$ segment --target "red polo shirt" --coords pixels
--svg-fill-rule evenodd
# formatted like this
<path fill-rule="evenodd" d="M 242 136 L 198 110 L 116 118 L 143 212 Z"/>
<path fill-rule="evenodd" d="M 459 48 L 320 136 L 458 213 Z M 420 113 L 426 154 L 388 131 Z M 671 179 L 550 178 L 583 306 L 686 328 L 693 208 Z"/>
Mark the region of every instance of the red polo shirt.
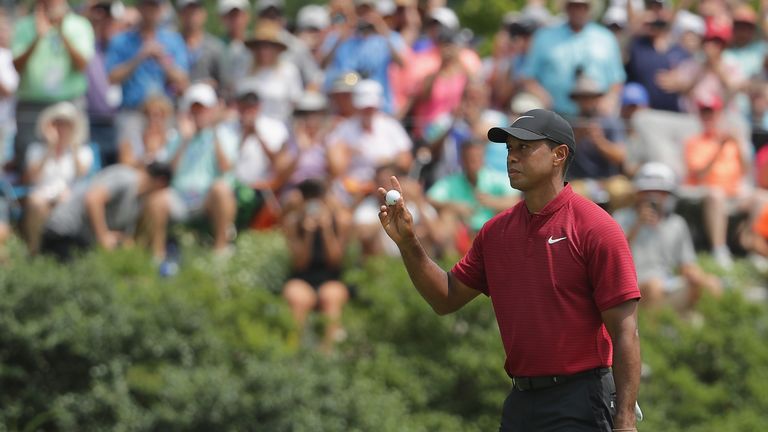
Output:
<path fill-rule="evenodd" d="M 601 317 L 601 312 L 629 300 L 640 298 L 635 269 L 628 244 L 622 230 L 609 214 L 592 202 L 576 194 L 567 186 L 537 214 L 531 214 L 523 202 L 491 219 L 479 232 L 469 252 L 451 269 L 454 276 L 467 285 L 491 297 L 507 358 L 504 366 L 509 376 L 533 376 L 571 374 L 590 369 L 612 365 L 612 344 Z"/>

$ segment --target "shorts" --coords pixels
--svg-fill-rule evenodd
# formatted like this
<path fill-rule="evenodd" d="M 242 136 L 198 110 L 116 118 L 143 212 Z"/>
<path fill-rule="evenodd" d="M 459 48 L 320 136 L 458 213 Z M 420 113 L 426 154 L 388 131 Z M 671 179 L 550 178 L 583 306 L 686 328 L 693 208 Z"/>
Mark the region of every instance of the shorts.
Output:
<path fill-rule="evenodd" d="M 616 413 L 616 389 L 612 373 L 594 372 L 554 386 L 526 391 L 512 390 L 504 402 L 499 432 L 523 432 L 532 431 L 543 432 L 556 431 L 591 432 L 600 431 L 611 432 L 613 427 L 613 417 Z"/>
<path fill-rule="evenodd" d="M 318 291 L 320 286 L 327 282 L 339 280 L 341 279 L 341 273 L 336 270 L 321 268 L 316 268 L 294 273 L 291 275 L 289 279 L 298 279 L 307 283 L 312 287 L 314 291 Z"/>
<path fill-rule="evenodd" d="M 200 195 L 184 194 L 174 189 L 169 189 L 169 201 L 170 217 L 173 222 L 186 222 L 203 216 L 205 209 L 205 202 L 207 195 Z"/>

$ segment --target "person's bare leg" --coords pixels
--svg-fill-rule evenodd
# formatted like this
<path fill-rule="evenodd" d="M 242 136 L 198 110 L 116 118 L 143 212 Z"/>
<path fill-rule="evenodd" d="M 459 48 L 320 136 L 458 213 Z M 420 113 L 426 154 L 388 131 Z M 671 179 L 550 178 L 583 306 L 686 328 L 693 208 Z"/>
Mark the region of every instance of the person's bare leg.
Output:
<path fill-rule="evenodd" d="M 682 273 L 689 287 L 689 293 L 688 306 L 693 307 L 699 300 L 704 291 L 715 297 L 721 297 L 723 289 L 720 279 L 714 275 L 706 273 L 696 265 L 691 265 L 683 268 Z"/>
<path fill-rule="evenodd" d="M 662 305 L 664 298 L 663 281 L 655 278 L 643 282 L 638 285 L 642 295 L 641 304 L 648 308 L 656 308 Z"/>
<path fill-rule="evenodd" d="M 221 250 L 227 247 L 229 242 L 228 233 L 229 228 L 234 222 L 236 215 L 237 206 L 235 197 L 233 191 L 226 182 L 219 180 L 214 183 L 209 192 L 206 201 L 206 210 L 213 226 L 214 244 L 214 250 Z"/>
<path fill-rule="evenodd" d="M 349 293 L 347 288 L 341 281 L 330 281 L 323 284 L 319 287 L 318 293 L 320 309 L 327 319 L 325 335 L 323 343 L 324 349 L 329 350 L 337 340 L 337 336 L 342 329 L 341 319 L 343 308 L 349 298 Z"/>
<path fill-rule="evenodd" d="M 718 188 L 713 188 L 709 190 L 703 202 L 704 220 L 706 231 L 712 245 L 713 250 L 726 245 L 727 227 L 728 220 L 727 205 L 727 199 L 723 191 Z"/>
<path fill-rule="evenodd" d="M 28 247 L 29 253 L 33 255 L 39 252 L 43 228 L 51 211 L 51 206 L 46 199 L 38 195 L 32 194 L 27 199 L 25 203 L 22 224 L 22 232 Z"/>
<path fill-rule="evenodd" d="M 303 280 L 295 279 L 291 279 L 285 285 L 283 289 L 283 296 L 286 300 L 291 310 L 291 312 L 299 330 L 302 331 L 306 322 L 309 313 L 317 305 L 317 295 L 309 284 Z"/>
<path fill-rule="evenodd" d="M 150 245 L 153 255 L 157 259 L 164 259 L 166 254 L 166 249 L 167 229 L 170 213 L 170 190 L 163 190 L 151 194 L 147 199 L 144 211 L 147 224 L 146 228 L 148 233 Z"/>

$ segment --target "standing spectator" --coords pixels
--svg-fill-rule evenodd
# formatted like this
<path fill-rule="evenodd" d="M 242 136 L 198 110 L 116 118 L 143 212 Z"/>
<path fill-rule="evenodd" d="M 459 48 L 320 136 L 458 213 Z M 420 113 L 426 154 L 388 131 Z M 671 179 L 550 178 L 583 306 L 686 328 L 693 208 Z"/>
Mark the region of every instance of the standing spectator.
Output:
<path fill-rule="evenodd" d="M 406 172 L 410 170 L 412 159 L 411 151 L 412 143 L 402 126 L 395 118 L 381 111 L 384 102 L 383 89 L 377 81 L 363 80 L 354 87 L 353 103 L 358 112 L 356 116 L 344 121 L 335 127 L 329 138 L 329 149 L 330 165 L 332 176 L 342 180 L 347 191 L 356 201 L 372 190 L 375 172 L 377 167 L 393 163 Z"/>
<path fill-rule="evenodd" d="M 220 87 L 223 98 L 228 101 L 233 98 L 236 85 L 250 70 L 252 60 L 251 55 L 245 44 L 250 17 L 248 0 L 219 0 L 218 7 L 218 12 L 224 28 L 224 39 L 225 47 L 223 53 L 222 72 Z"/>
<path fill-rule="evenodd" d="M 189 66 L 189 81 L 194 82 L 205 81 L 218 87 L 222 80 L 223 57 L 224 47 L 223 43 L 205 30 L 208 14 L 202 0 L 178 0 L 180 32 L 185 41 Z"/>
<path fill-rule="evenodd" d="M 13 64 L 13 55 L 8 46 L 9 42 L 9 36 L 11 32 L 7 18 L 0 9 L 0 172 L 5 166 L 6 162 L 10 162 L 6 158 L 12 154 L 12 140 L 15 133 L 15 97 L 19 82 L 19 76 Z"/>
<path fill-rule="evenodd" d="M 629 61 L 627 65 L 627 81 L 639 83 L 648 91 L 650 109 L 680 112 L 683 108 L 679 93 L 666 91 L 657 80 L 659 74 L 676 68 L 691 55 L 687 51 L 675 43 L 670 31 L 671 26 L 669 13 L 665 10 L 659 13 L 650 12 L 646 14 L 646 20 L 644 24 L 645 34 L 634 37 L 629 45 Z"/>
<path fill-rule="evenodd" d="M 301 95 L 303 89 L 300 74 L 294 64 L 281 58 L 281 54 L 287 47 L 281 36 L 281 29 L 271 21 L 259 21 L 256 26 L 253 36 L 247 40 L 246 44 L 253 56 L 252 68 L 249 74 L 241 80 L 243 84 L 251 88 L 257 89 L 261 103 L 262 114 L 288 124 L 295 103 Z"/>
<path fill-rule="evenodd" d="M 390 63 L 395 62 L 402 65 L 402 54 L 404 47 L 404 43 L 398 34 L 392 31 L 374 8 L 375 2 L 371 0 L 355 0 L 356 10 L 354 14 L 350 13 L 345 16 L 345 21 L 340 30 L 330 33 L 326 39 L 321 50 L 323 57 L 322 65 L 327 67 L 326 72 L 326 89 L 341 75 L 349 71 L 355 71 L 365 78 L 373 80 L 380 84 L 383 90 L 383 101 L 382 110 L 388 113 L 394 113 L 394 108 L 388 74 Z"/>
<path fill-rule="evenodd" d="M 334 210 L 334 204 L 328 200 L 324 184 L 317 180 L 308 180 L 299 185 L 302 197 L 300 208 L 285 215 L 282 223 L 292 261 L 292 274 L 283 288 L 283 295 L 290 307 L 298 328 L 302 332 L 309 313 L 317 306 L 327 319 L 322 347 L 326 351 L 331 349 L 333 344 L 345 336 L 341 321 L 343 308 L 349 298 L 349 291 L 341 280 L 341 267 L 345 249 L 349 238 L 350 220 Z"/>
<path fill-rule="evenodd" d="M 309 4 L 301 8 L 297 14 L 296 25 L 296 36 L 306 45 L 314 59 L 318 60 L 320 57 L 320 49 L 330 27 L 330 17 L 327 8 L 323 6 L 314 4 Z"/>
<path fill-rule="evenodd" d="M 757 14 L 752 7 L 746 3 L 742 3 L 735 7 L 732 17 L 733 35 L 730 45 L 726 50 L 723 55 L 725 59 L 734 60 L 744 77 L 750 79 L 760 74 L 763 69 L 764 59 L 768 51 L 768 43 L 761 37 L 758 24 L 759 20 Z"/>
<path fill-rule="evenodd" d="M 87 188 L 82 188 L 70 199 L 56 207 L 46 225 L 42 243 L 42 251 L 63 260 L 68 260 L 78 250 L 88 248 L 96 244 L 107 250 L 112 250 L 123 244 L 132 243 L 143 204 L 147 197 L 168 187 L 172 174 L 169 166 L 157 163 L 138 169 L 123 165 L 117 165 L 106 168 L 95 176 Z"/>
<path fill-rule="evenodd" d="M 17 125 L 14 146 L 15 161 L 18 168 L 22 167 L 26 151 L 26 146 L 34 140 L 35 124 L 40 113 L 48 107 L 62 101 L 70 101 L 80 108 L 84 107 L 84 97 L 87 87 L 85 71 L 94 51 L 94 40 L 93 29 L 88 21 L 71 10 L 66 0 L 36 0 L 32 15 L 23 17 L 16 22 L 12 45 L 13 63 L 20 76 L 16 114 Z"/>
<path fill-rule="evenodd" d="M 630 182 L 620 173 L 626 158 L 624 127 L 619 118 L 600 114 L 599 109 L 601 98 L 605 97 L 605 92 L 597 83 L 583 74 L 577 81 L 571 93 L 572 98 L 578 107 L 578 115 L 569 118 L 574 134 L 576 145 L 576 151 L 567 175 L 575 192 L 599 204 L 607 204 L 612 210 L 627 204 L 632 192 Z"/>
<path fill-rule="evenodd" d="M 488 84 L 495 89 L 493 97 L 493 107 L 504 109 L 511 103 L 512 98 L 524 89 L 523 82 L 520 76 L 520 72 L 524 64 L 530 49 L 532 38 L 535 32 L 539 28 L 539 24 L 534 18 L 527 15 L 515 13 L 515 15 L 505 17 L 504 27 L 497 36 L 497 43 L 502 46 L 495 48 L 503 53 L 494 54 L 502 59 L 494 59 L 494 66 L 488 75 Z M 505 49 L 504 45 L 509 45 Z M 505 50 L 508 54 L 503 54 Z"/>
<path fill-rule="evenodd" d="M 590 20 L 591 0 L 569 0 L 566 5 L 567 22 L 542 29 L 536 33 L 528 56 L 521 72 L 527 91 L 535 95 L 544 105 L 564 114 L 575 114 L 578 108 L 569 96 L 577 78 L 576 72 L 580 67 L 586 75 L 597 82 L 601 88 L 607 89 L 607 94 L 601 106 L 601 112 L 608 113 L 617 108 L 622 84 L 626 78 L 623 66 L 621 53 L 615 37 L 606 29 Z"/>
<path fill-rule="evenodd" d="M 636 207 L 629 207 L 617 211 L 613 216 L 624 231 L 630 245 L 637 272 L 639 287 L 643 296 L 643 304 L 654 308 L 668 303 L 684 311 L 693 307 L 703 292 L 719 295 L 722 287 L 717 277 L 706 273 L 697 265 L 693 242 L 687 223 L 682 217 L 674 212 L 676 201 L 677 179 L 671 168 L 659 162 L 651 162 L 642 166 L 634 180 L 634 188 L 637 193 Z"/>
<path fill-rule="evenodd" d="M 104 165 L 109 165 L 117 162 L 118 156 L 118 146 L 114 122 L 121 97 L 120 87 L 110 83 L 105 63 L 107 50 L 111 39 L 117 30 L 117 21 L 120 17 L 116 15 L 120 10 L 121 3 L 111 0 L 99 0 L 92 3 L 87 10 L 87 16 L 94 30 L 95 38 L 95 47 L 93 57 L 89 63 L 86 71 L 88 82 L 88 88 L 86 93 L 87 111 L 89 121 L 91 141 L 98 145 L 101 159 Z"/>
<path fill-rule="evenodd" d="M 59 203 L 67 199 L 76 180 L 88 174 L 94 162 L 94 156 L 90 148 L 86 145 L 87 121 L 83 112 L 70 102 L 61 102 L 44 110 L 39 117 L 36 129 L 40 140 L 29 145 L 27 153 L 23 181 L 32 188 L 25 200 L 22 224 L 24 236 L 31 254 L 38 253 L 43 226 L 53 208 Z"/>
<path fill-rule="evenodd" d="M 236 212 L 236 201 L 230 185 L 222 176 L 231 170 L 237 154 L 237 141 L 235 136 L 217 123 L 218 98 L 213 88 L 206 83 L 197 83 L 187 89 L 181 99 L 178 138 L 169 144 L 166 158 L 173 170 L 172 188 L 164 193 L 154 194 L 147 202 L 148 217 L 153 253 L 157 259 L 165 258 L 166 232 L 169 219 L 175 222 L 185 222 L 205 215 L 209 218 L 213 229 L 214 243 L 214 252 L 221 253 L 228 251 Z"/>
<path fill-rule="evenodd" d="M 344 121 L 351 118 L 356 115 L 357 111 L 353 103 L 353 92 L 355 87 L 361 80 L 360 75 L 354 72 L 348 72 L 338 77 L 332 84 L 328 92 L 330 100 L 330 106 L 333 117 L 331 124 L 335 126 Z"/>
<path fill-rule="evenodd" d="M 142 111 L 144 117 L 143 126 L 139 141 L 125 141 L 120 145 L 119 163 L 132 166 L 142 168 L 162 157 L 168 144 L 176 139 L 178 133 L 172 125 L 174 114 L 173 106 L 168 98 L 161 94 L 155 94 L 147 98 L 143 106 Z"/>
<path fill-rule="evenodd" d="M 116 35 L 112 40 L 107 52 L 106 65 L 111 83 L 122 85 L 122 103 L 116 119 L 118 142 L 131 141 L 139 141 L 142 119 L 141 108 L 148 97 L 153 94 L 165 94 L 175 100 L 175 95 L 183 91 L 187 86 L 189 81 L 188 77 L 189 63 L 184 40 L 178 33 L 161 27 L 162 21 L 162 10 L 165 0 L 139 0 L 138 7 L 141 19 L 138 27 Z"/>
<path fill-rule="evenodd" d="M 285 7 L 284 0 L 256 0 L 256 10 L 259 21 L 265 22 L 269 22 L 279 29 L 279 37 L 287 47 L 283 55 L 284 59 L 293 64 L 299 70 L 303 86 L 310 88 L 318 88 L 322 85 L 323 73 L 315 57 L 313 57 L 308 47 L 303 41 L 292 34 L 286 28 L 286 21 L 284 17 L 284 13 Z"/>

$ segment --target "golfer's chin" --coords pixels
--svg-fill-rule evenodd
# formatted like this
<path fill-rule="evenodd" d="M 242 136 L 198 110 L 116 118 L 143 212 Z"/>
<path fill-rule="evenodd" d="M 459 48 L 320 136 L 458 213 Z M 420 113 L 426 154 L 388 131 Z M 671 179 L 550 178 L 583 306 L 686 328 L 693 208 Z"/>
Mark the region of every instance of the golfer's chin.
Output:
<path fill-rule="evenodd" d="M 527 183 L 520 172 L 513 172 L 508 174 L 509 182 L 511 187 L 518 190 L 522 191 L 526 188 Z"/>

